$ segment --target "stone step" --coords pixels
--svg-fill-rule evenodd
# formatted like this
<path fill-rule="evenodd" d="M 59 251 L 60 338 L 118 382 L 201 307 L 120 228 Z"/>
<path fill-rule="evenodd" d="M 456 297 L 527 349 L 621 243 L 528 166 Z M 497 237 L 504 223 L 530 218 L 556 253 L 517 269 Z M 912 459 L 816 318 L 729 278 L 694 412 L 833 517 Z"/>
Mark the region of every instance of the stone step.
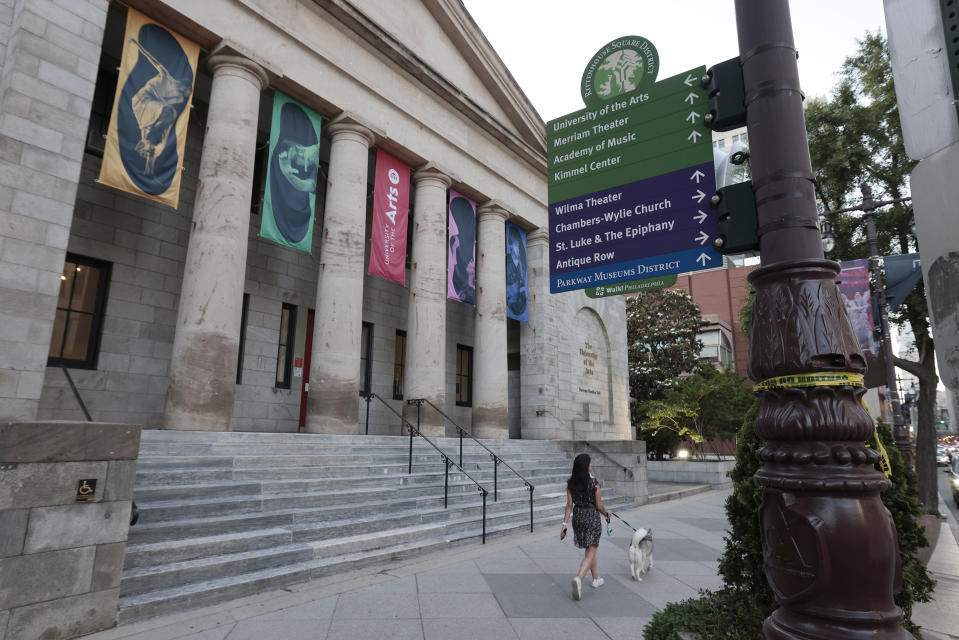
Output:
<path fill-rule="evenodd" d="M 178 562 L 248 550 L 277 547 L 292 543 L 292 534 L 290 528 L 274 528 L 193 538 L 170 540 L 159 542 L 127 545 L 124 560 L 124 567 L 128 569 Z"/>
<path fill-rule="evenodd" d="M 276 547 L 256 549 L 146 567 L 141 567 L 124 570 L 121 583 L 121 597 L 180 587 L 193 583 L 217 579 L 223 577 L 248 573 L 306 562 L 313 560 L 313 549 L 308 545 L 289 544 Z"/>

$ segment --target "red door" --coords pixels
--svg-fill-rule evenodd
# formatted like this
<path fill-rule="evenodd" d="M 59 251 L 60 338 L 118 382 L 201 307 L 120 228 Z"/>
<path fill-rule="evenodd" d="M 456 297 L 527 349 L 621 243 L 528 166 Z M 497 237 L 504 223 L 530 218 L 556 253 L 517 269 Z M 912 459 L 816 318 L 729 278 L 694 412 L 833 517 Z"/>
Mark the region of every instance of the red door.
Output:
<path fill-rule="evenodd" d="M 303 386 L 301 392 L 301 400 L 299 422 L 299 427 L 304 427 L 307 413 L 307 398 L 309 386 L 313 332 L 315 311 L 309 308 L 307 320 L 303 374 Z"/>

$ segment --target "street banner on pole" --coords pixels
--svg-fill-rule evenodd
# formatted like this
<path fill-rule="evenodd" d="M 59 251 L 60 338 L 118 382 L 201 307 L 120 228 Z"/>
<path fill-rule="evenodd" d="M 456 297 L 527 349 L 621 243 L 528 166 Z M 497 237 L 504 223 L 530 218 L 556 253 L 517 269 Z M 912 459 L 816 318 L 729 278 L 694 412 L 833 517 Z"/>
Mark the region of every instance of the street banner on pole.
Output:
<path fill-rule="evenodd" d="M 115 95 L 98 182 L 172 207 L 177 208 L 189 114 L 199 52 L 199 46 L 132 9 L 128 9 L 124 42 Z"/>
<path fill-rule="evenodd" d="M 864 355 L 876 358 L 879 352 L 875 334 L 875 327 L 871 302 L 868 259 L 840 262 L 841 269 L 838 288 Z"/>
<path fill-rule="evenodd" d="M 316 112 L 277 90 L 274 97 L 270 137 L 269 160 L 260 235 L 279 244 L 311 253 L 318 166 L 319 162 L 321 117 Z"/>
<path fill-rule="evenodd" d="M 920 258 L 918 253 L 887 256 L 883 257 L 885 276 L 887 305 L 890 312 L 895 311 L 901 304 L 922 278 Z"/>
<path fill-rule="evenodd" d="M 476 223 L 475 214 L 476 207 L 475 202 L 454 190 L 449 191 L 448 267 L 448 298 L 474 305 L 476 304 L 475 257 Z"/>
<path fill-rule="evenodd" d="M 591 296 L 615 295 L 632 287 L 607 287 L 613 284 L 645 281 L 635 290 L 655 288 L 650 281 L 664 276 L 722 266 L 722 258 L 711 244 L 718 234 L 717 216 L 708 203 L 716 189 L 711 134 L 702 124 L 708 98 L 699 83 L 706 67 L 696 68 L 656 83 L 659 60 L 654 45 L 640 36 L 626 36 L 610 42 L 593 57 L 583 76 L 581 89 L 586 108 L 547 123 L 550 248 L 550 289 L 552 293 L 587 288 Z"/>
<path fill-rule="evenodd" d="M 405 285 L 407 237 L 410 185 L 410 167 L 382 150 L 377 148 L 373 194 L 373 211 L 371 237 L 371 248 L 368 273 Z"/>
<path fill-rule="evenodd" d="M 506 221 L 506 307 L 507 317 L 524 322 L 528 322 L 529 305 L 528 296 L 527 239 L 527 233 L 511 222 Z"/>

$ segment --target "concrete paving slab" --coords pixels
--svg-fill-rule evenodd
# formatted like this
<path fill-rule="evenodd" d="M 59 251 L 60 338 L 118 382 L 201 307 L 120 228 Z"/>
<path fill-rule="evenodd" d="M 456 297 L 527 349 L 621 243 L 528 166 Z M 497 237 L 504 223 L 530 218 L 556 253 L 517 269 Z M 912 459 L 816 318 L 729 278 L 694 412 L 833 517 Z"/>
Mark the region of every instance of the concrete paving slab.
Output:
<path fill-rule="evenodd" d="M 425 640 L 449 640 L 453 637 L 457 640 L 518 640 L 518 637 L 509 621 L 505 618 L 488 620 L 487 619 L 458 618 L 460 619 L 443 619 L 423 620 L 423 628 Z"/>
<path fill-rule="evenodd" d="M 635 640 L 642 637 L 642 630 L 652 617 L 600 617 L 594 618 L 594 621 L 611 640 Z"/>
<path fill-rule="evenodd" d="M 455 619 L 464 617 L 493 619 L 506 617 L 493 594 L 489 593 L 470 594 L 454 593 L 421 594 L 420 601 L 420 612 L 422 620 L 433 619 Z"/>
<path fill-rule="evenodd" d="M 510 620 L 519 640 L 608 640 L 608 636 L 603 631 L 595 622 L 587 618 L 567 620 L 559 620 L 552 618 L 522 618 Z"/>
<path fill-rule="evenodd" d="M 334 620 L 324 640 L 424 640 L 423 624 L 419 619 L 413 620 L 381 619 L 379 620 Z"/>
<path fill-rule="evenodd" d="M 282 621 L 280 622 L 303 620 L 322 620 L 331 618 L 337 603 L 338 595 L 324 599 L 312 601 L 305 604 L 296 605 L 273 612 L 257 616 L 256 620 L 271 621 Z"/>
<path fill-rule="evenodd" d="M 357 591 L 340 595 L 334 613 L 334 620 L 413 619 L 420 620 L 419 598 L 417 594 L 399 593 L 380 593 L 370 592 L 367 588 Z"/>
<path fill-rule="evenodd" d="M 326 636 L 329 625 L 329 619 L 321 620 L 310 620 L 306 619 L 294 620 L 264 620 L 260 618 L 238 622 L 224 640 L 262 640 L 266 638 L 283 638 L 283 640 L 315 640 Z"/>
<path fill-rule="evenodd" d="M 420 594 L 441 593 L 490 593 L 490 588 L 482 573 L 473 562 L 430 570 L 416 575 L 417 589 Z"/>

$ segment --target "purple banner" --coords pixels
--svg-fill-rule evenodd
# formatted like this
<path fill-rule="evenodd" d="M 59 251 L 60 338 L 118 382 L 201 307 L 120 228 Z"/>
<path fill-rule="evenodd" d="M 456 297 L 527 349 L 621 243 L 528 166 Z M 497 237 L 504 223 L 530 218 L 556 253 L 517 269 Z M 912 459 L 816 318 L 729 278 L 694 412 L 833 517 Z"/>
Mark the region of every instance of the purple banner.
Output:
<path fill-rule="evenodd" d="M 840 262 L 841 269 L 838 287 L 854 330 L 860 343 L 864 355 L 874 357 L 878 356 L 878 347 L 874 331 L 875 327 L 872 310 L 870 288 L 868 259 Z"/>
<path fill-rule="evenodd" d="M 448 298 L 470 304 L 476 305 L 475 274 L 475 253 L 476 235 L 475 202 L 455 191 L 449 191 L 448 270 Z"/>
<path fill-rule="evenodd" d="M 529 306 L 528 301 L 527 238 L 526 232 L 510 222 L 506 222 L 506 307 L 507 317 L 524 322 L 528 322 Z"/>

